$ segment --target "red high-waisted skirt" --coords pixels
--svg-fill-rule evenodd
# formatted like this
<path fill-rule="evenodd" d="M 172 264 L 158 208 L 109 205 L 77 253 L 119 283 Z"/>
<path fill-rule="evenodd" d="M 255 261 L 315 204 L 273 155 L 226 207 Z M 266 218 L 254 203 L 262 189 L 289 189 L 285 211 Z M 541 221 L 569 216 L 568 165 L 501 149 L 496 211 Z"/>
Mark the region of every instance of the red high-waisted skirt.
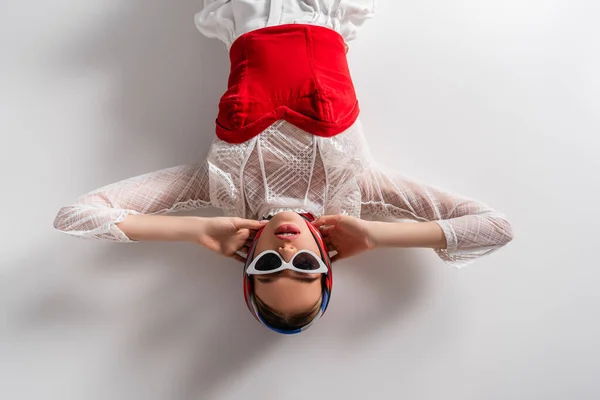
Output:
<path fill-rule="evenodd" d="M 295 24 L 269 27 L 253 31 L 240 36 L 233 44 L 230 51 L 231 68 L 227 91 L 221 98 L 216 126 L 217 137 L 230 143 L 242 143 L 256 136 L 278 120 L 284 120 L 312 134 L 324 137 L 332 137 L 348 129 L 356 120 L 359 114 L 358 102 L 347 63 L 344 40 L 336 31 L 319 26 Z"/>

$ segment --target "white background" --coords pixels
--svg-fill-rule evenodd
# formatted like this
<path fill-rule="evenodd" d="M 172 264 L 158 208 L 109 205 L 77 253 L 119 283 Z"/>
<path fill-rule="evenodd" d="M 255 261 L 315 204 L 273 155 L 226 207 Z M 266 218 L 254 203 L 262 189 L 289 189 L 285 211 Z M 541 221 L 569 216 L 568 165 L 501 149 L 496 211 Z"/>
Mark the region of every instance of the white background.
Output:
<path fill-rule="evenodd" d="M 348 54 L 362 107 L 362 118 L 374 155 L 384 163 L 417 178 L 480 199 L 506 213 L 514 224 L 516 240 L 503 250 L 460 271 L 444 266 L 431 251 L 380 251 L 338 264 L 333 300 L 324 320 L 300 336 L 284 337 L 269 332 L 254 321 L 243 303 L 239 265 L 185 243 L 120 245 L 77 240 L 52 231 L 55 211 L 93 188 L 135 175 L 204 158 L 214 134 L 215 108 L 226 83 L 229 59 L 222 43 L 201 37 L 193 25 L 193 14 L 201 8 L 201 0 L 54 0 L 5 2 L 0 7 L 0 148 L 2 228 L 0 232 L 0 398 L 21 400 L 244 399 L 402 399 L 497 400 L 512 399 L 600 399 L 600 320 L 598 236 L 600 121 L 600 2 L 593 0 L 459 0 L 381 1 L 377 17 L 366 24 Z"/>

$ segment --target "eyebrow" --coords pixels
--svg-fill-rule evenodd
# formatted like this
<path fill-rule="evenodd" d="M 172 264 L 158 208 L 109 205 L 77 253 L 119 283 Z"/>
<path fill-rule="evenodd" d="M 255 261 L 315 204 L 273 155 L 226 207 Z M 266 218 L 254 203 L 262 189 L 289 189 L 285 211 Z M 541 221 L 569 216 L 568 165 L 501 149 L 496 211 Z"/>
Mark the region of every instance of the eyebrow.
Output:
<path fill-rule="evenodd" d="M 291 278 L 300 282 L 305 283 L 310 283 L 315 282 L 315 281 L 320 279 L 320 277 L 309 277 L 295 276 L 291 276 Z M 279 279 L 280 278 L 280 274 L 275 272 L 274 276 L 266 278 L 261 277 L 257 276 L 256 278 L 259 282 L 264 283 L 272 283 Z"/>

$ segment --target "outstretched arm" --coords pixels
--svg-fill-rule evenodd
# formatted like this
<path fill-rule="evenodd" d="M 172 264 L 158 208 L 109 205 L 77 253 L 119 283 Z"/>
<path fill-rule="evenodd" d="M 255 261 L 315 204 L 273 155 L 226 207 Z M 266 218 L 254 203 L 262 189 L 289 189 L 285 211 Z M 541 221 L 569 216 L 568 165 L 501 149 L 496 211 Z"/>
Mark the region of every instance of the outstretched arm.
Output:
<path fill-rule="evenodd" d="M 120 242 L 130 242 L 136 240 L 180 240 L 186 232 L 187 225 L 183 226 L 185 219 L 173 220 L 147 217 L 149 215 L 196 209 L 210 205 L 208 177 L 208 166 L 206 162 L 202 164 L 177 166 L 132 178 L 100 188 L 81 197 L 72 205 L 64 207 L 59 211 L 54 222 L 55 228 L 65 233 L 78 237 L 109 240 Z M 165 223 L 171 230 L 160 229 Z"/>
<path fill-rule="evenodd" d="M 460 267 L 482 256 L 497 250 L 512 240 L 513 236 L 511 226 L 504 216 L 490 207 L 478 201 L 452 194 L 434 187 L 416 182 L 394 172 L 386 172 L 381 169 L 373 169 L 366 173 L 361 180 L 362 202 L 362 213 L 383 217 L 414 220 L 419 224 L 407 223 L 381 226 L 381 244 L 408 247 L 432 247 L 443 260 L 452 265 Z"/>

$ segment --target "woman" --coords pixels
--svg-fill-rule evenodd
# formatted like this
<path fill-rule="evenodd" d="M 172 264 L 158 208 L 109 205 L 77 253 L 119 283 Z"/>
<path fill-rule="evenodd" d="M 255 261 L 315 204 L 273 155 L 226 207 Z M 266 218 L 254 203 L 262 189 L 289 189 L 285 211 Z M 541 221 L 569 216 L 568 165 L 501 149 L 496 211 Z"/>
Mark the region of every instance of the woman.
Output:
<path fill-rule="evenodd" d="M 347 42 L 355 37 L 357 28 L 374 13 L 374 1 L 358 0 L 274 0 L 270 1 L 208 0 L 196 19 L 197 26 L 206 36 L 219 38 L 230 48 L 231 68 L 228 89 L 221 99 L 216 125 L 217 136 L 204 163 L 170 168 L 106 186 L 81 197 L 74 205 L 61 209 L 54 224 L 57 229 L 75 236 L 125 242 L 145 240 L 190 241 L 244 262 L 244 293 L 249 309 L 260 322 L 279 333 L 296 333 L 310 326 L 327 309 L 332 285 L 331 261 L 380 247 L 432 247 L 443 261 L 458 268 L 507 244 L 512 238 L 510 224 L 503 216 L 482 203 L 409 180 L 396 173 L 388 173 L 374 164 L 364 141 L 355 92 L 346 61 Z M 156 215 L 209 206 L 221 208 L 228 217 L 206 218 Z M 374 222 L 360 219 L 361 214 L 415 221 L 411 222 Z M 329 251 L 336 253 L 330 260 Z"/>

